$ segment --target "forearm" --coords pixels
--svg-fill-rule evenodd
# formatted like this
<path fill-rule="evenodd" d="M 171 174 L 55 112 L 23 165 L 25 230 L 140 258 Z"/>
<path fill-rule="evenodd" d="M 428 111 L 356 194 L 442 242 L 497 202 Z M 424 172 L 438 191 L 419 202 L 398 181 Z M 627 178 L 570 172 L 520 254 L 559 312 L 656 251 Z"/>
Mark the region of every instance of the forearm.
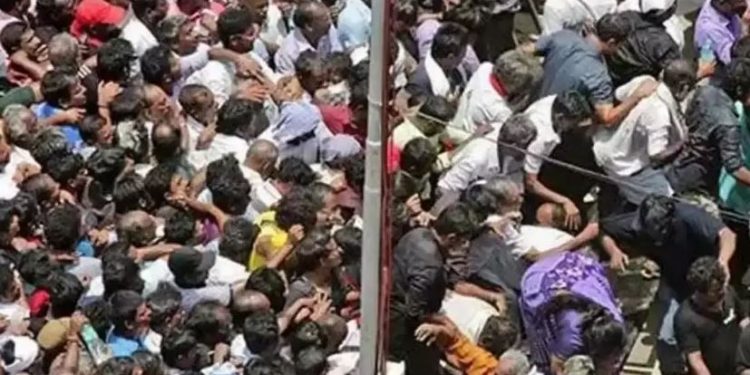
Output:
<path fill-rule="evenodd" d="M 723 264 L 727 265 L 733 256 L 736 249 L 736 235 L 733 231 L 728 228 L 723 228 L 719 233 L 719 251 L 718 260 Z"/>
<path fill-rule="evenodd" d="M 469 283 L 464 281 L 460 281 L 454 286 L 453 290 L 457 293 L 467 296 L 474 297 L 478 298 L 486 302 L 494 305 L 499 297 L 503 294 L 501 293 L 485 289 L 475 284 Z"/>
<path fill-rule="evenodd" d="M 291 253 L 294 247 L 291 243 L 285 245 L 278 251 L 269 258 L 266 263 L 266 266 L 271 269 L 277 269 L 283 264 L 286 259 Z"/>
<path fill-rule="evenodd" d="M 548 252 L 545 252 L 545 254 L 563 252 L 568 251 L 575 250 L 587 245 L 587 244 L 595 239 L 599 234 L 599 228 L 598 223 L 590 223 L 577 235 L 572 239 L 568 241 L 561 245 L 554 248 Z"/>
<path fill-rule="evenodd" d="M 642 98 L 632 95 L 628 97 L 617 106 L 608 106 L 606 110 L 597 109 L 597 114 L 600 124 L 606 127 L 612 127 L 618 125 L 637 104 Z"/>
<path fill-rule="evenodd" d="M 142 260 L 147 261 L 155 260 L 172 253 L 177 249 L 181 247 L 179 244 L 159 244 L 136 249 L 135 251 L 138 259 Z"/>
<path fill-rule="evenodd" d="M 750 170 L 744 167 L 740 167 L 732 173 L 733 177 L 745 185 L 750 186 Z"/>
<path fill-rule="evenodd" d="M 601 244 L 605 252 L 611 257 L 624 253 L 616 243 L 614 239 L 606 235 L 604 235 L 601 240 Z"/>
<path fill-rule="evenodd" d="M 538 174 L 527 174 L 525 178 L 525 184 L 530 193 L 535 195 L 541 198 L 545 201 L 559 204 L 563 204 L 570 200 L 569 198 L 550 189 L 543 184 L 538 178 Z"/>
<path fill-rule="evenodd" d="M 187 200 L 188 207 L 197 212 L 205 214 L 211 216 L 216 222 L 219 227 L 219 229 L 223 231 L 223 226 L 227 219 L 226 214 L 221 210 L 214 205 L 208 203 L 200 202 L 194 199 Z"/>
<path fill-rule="evenodd" d="M 691 370 L 691 374 L 696 375 L 711 375 L 711 373 L 707 367 L 704 361 L 700 352 L 690 353 L 688 356 L 688 363 Z"/>

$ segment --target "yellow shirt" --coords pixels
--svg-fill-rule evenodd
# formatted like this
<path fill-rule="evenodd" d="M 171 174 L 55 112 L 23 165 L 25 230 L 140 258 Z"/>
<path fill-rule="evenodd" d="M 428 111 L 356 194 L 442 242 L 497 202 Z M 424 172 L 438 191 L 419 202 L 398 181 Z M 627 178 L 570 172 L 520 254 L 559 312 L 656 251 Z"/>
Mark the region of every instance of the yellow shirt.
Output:
<path fill-rule="evenodd" d="M 278 227 L 275 218 L 275 211 L 267 211 L 258 216 L 254 223 L 259 226 L 260 230 L 252 250 L 248 264 L 248 267 L 251 272 L 264 266 L 268 260 L 258 249 L 259 244 L 264 243 L 270 245 L 270 255 L 273 255 L 283 248 L 288 240 L 288 235 L 286 231 Z"/>

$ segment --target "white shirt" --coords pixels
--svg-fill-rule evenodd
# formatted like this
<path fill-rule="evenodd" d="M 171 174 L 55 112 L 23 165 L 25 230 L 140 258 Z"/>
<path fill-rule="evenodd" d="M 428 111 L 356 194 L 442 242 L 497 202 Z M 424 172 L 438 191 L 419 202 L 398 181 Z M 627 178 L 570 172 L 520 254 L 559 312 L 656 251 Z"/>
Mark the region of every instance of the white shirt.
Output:
<path fill-rule="evenodd" d="M 551 250 L 573 239 L 571 235 L 558 229 L 550 227 L 529 225 L 523 225 L 520 229 L 520 233 L 509 241 L 513 246 L 511 253 L 519 257 L 524 255 L 532 250 L 543 253 Z"/>
<path fill-rule="evenodd" d="M 201 69 L 189 76 L 185 83 L 188 84 L 201 84 L 207 87 L 213 92 L 215 100 L 219 105 L 223 104 L 237 89 L 236 67 L 230 62 L 212 60 Z M 251 51 L 246 55 L 260 65 L 262 71 L 265 76 L 275 83 L 277 79 L 277 76 L 264 60 Z"/>
<path fill-rule="evenodd" d="M 278 6 L 272 3 L 274 2 L 269 0 L 265 22 L 262 26 L 260 31 L 259 38 L 265 43 L 273 45 L 280 46 L 284 39 L 288 34 L 287 26 L 282 13 Z"/>
<path fill-rule="evenodd" d="M 453 322 L 461 333 L 469 339 L 472 343 L 476 343 L 488 319 L 493 316 L 498 316 L 499 314 L 493 306 L 480 299 L 459 294 L 452 291 L 447 291 L 442 304 L 441 311 L 444 314 Z"/>
<path fill-rule="evenodd" d="M 189 153 L 187 160 L 196 170 L 200 170 L 212 162 L 220 159 L 227 154 L 231 154 L 237 159 L 240 164 L 244 163 L 249 146 L 248 142 L 239 137 L 217 133 L 208 148 L 204 150 L 194 150 Z"/>
<path fill-rule="evenodd" d="M 155 37 L 151 32 L 132 12 L 128 15 L 129 19 L 122 28 L 121 37 L 130 42 L 134 49 L 136 56 L 141 57 L 149 49 L 158 45 L 159 43 Z"/>
<path fill-rule="evenodd" d="M 469 81 L 463 93 L 460 98 L 456 114 L 445 131 L 454 142 L 460 143 L 472 135 L 478 126 L 484 124 L 499 128 L 513 113 L 507 102 L 497 91 L 491 83 L 491 76 L 493 69 L 493 63 L 482 63 Z"/>
<path fill-rule="evenodd" d="M 600 128 L 593 136 L 593 150 L 597 163 L 604 169 L 607 174 L 624 177 L 630 176 L 650 165 L 650 158 L 662 152 L 670 145 L 685 137 L 687 132 L 682 122 L 678 104 L 664 84 L 661 82 L 656 92 L 649 97 L 640 101 L 630 112 L 616 128 Z M 621 98 L 628 97 L 646 77 L 642 76 L 634 79 L 616 90 L 616 97 Z"/>
<path fill-rule="evenodd" d="M 552 106 L 556 97 L 554 94 L 541 99 L 532 104 L 525 112 L 527 114 L 537 130 L 536 138 L 528 145 L 527 150 L 535 154 L 545 156 L 549 156 L 557 145 L 562 141 L 559 136 L 554 130 L 552 120 Z M 524 163 L 524 172 L 532 174 L 538 174 L 543 163 L 543 159 L 530 155 L 526 155 Z"/>
<path fill-rule="evenodd" d="M 617 0 L 555 0 L 545 2 L 543 10 L 542 23 L 543 34 L 548 35 L 566 28 L 575 28 L 585 23 L 589 23 L 593 24 L 605 14 L 615 12 L 617 7 Z"/>
<path fill-rule="evenodd" d="M 16 146 L 11 146 L 11 151 L 8 162 L 4 169 L 0 173 L 0 199 L 11 199 L 16 196 L 19 191 L 16 183 L 13 179 L 18 167 L 23 163 L 27 163 L 38 167 L 38 164 L 28 151 Z"/>
<path fill-rule="evenodd" d="M 260 214 L 268 210 L 281 200 L 282 194 L 279 192 L 271 181 L 266 181 L 256 187 L 254 187 L 250 193 L 251 201 L 249 205 L 248 211 L 251 211 L 252 220 Z"/>

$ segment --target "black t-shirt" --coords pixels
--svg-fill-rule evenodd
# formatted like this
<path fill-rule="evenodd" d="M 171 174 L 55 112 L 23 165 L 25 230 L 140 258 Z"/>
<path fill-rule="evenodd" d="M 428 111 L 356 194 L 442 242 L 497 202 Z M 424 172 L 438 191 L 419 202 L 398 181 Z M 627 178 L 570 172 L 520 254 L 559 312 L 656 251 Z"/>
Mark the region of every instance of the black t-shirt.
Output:
<path fill-rule="evenodd" d="M 738 374 L 745 370 L 750 369 L 750 327 L 746 327 L 741 333 L 739 338 L 739 342 L 737 346 L 736 355 L 736 373 Z"/>
<path fill-rule="evenodd" d="M 679 348 L 686 354 L 700 351 L 704 360 L 711 374 L 733 374 L 735 370 L 735 357 L 740 334 L 740 321 L 748 315 L 742 309 L 736 294 L 730 286 L 725 296 L 723 313 L 718 313 L 707 311 L 696 305 L 692 299 L 685 300 L 680 307 L 675 318 L 675 327 Z"/>
<path fill-rule="evenodd" d="M 691 293 L 686 281 L 687 273 L 693 262 L 703 256 L 716 256 L 718 252 L 718 234 L 725 226 L 720 220 L 714 217 L 701 208 L 690 204 L 676 202 L 672 221 L 670 237 L 659 247 L 654 246 L 654 241 L 646 235 L 637 218 L 638 212 L 611 216 L 600 220 L 600 225 L 604 233 L 612 237 L 618 244 L 630 246 L 643 252 L 659 265 L 663 278 L 676 293 L 679 300 L 687 298 Z"/>

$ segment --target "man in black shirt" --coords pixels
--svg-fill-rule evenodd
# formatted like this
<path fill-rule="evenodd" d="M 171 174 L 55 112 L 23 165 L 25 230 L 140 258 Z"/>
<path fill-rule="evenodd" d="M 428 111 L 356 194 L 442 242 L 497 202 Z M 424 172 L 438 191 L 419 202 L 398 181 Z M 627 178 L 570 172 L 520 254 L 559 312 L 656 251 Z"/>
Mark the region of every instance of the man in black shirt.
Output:
<path fill-rule="evenodd" d="M 735 369 L 735 353 L 740 334 L 740 327 L 747 315 L 742 309 L 737 296 L 733 289 L 727 285 L 728 275 L 715 257 L 702 257 L 692 264 L 686 279 L 694 291 L 690 298 L 683 302 L 675 317 L 675 326 L 679 347 L 686 356 L 692 374 L 732 374 Z"/>
<path fill-rule="evenodd" d="M 474 212 L 463 204 L 457 203 L 444 210 L 430 228 L 421 228 L 413 229 L 401 238 L 393 251 L 391 298 L 389 316 L 390 322 L 389 349 L 391 357 L 396 361 L 406 360 L 406 374 L 439 374 L 440 351 L 434 346 L 428 346 L 416 340 L 414 334 L 417 327 L 427 319 L 435 319 L 444 298 L 447 286 L 447 280 L 445 260 L 449 251 L 466 251 L 469 241 L 479 227 L 478 221 Z"/>

